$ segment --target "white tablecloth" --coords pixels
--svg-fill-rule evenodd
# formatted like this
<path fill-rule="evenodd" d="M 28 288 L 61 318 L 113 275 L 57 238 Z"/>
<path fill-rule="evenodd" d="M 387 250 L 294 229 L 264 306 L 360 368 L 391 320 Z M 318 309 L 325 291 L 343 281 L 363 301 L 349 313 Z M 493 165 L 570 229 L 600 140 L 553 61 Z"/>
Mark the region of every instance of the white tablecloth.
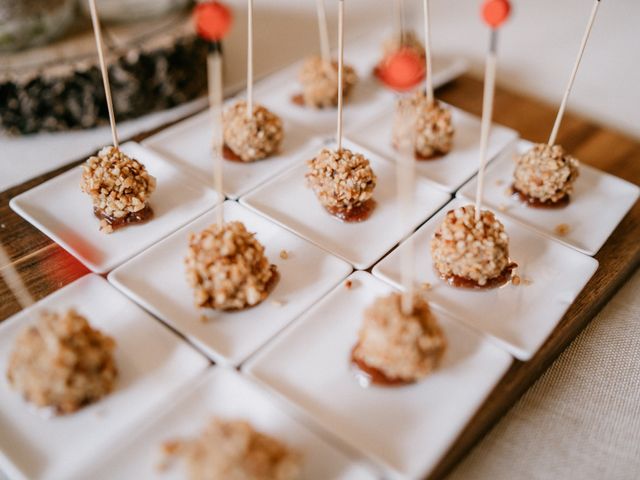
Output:
<path fill-rule="evenodd" d="M 632 480 L 640 478 L 640 270 L 633 277 L 550 368 L 456 469 L 447 480 L 525 480 L 529 479 Z"/>

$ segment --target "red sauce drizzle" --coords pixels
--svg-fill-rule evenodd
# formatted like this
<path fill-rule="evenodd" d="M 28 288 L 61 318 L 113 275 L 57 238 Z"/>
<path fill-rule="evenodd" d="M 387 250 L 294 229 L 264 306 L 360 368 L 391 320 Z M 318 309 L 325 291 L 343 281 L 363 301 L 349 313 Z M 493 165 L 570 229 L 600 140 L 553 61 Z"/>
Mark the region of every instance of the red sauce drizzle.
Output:
<path fill-rule="evenodd" d="M 112 228 L 115 231 L 128 225 L 135 224 L 145 223 L 153 217 L 153 211 L 149 205 L 146 205 L 143 209 L 137 212 L 133 212 L 129 213 L 123 217 L 117 218 L 106 214 L 101 210 L 94 207 L 94 214 L 98 219 L 106 221 Z"/>
<path fill-rule="evenodd" d="M 549 209 L 553 209 L 564 208 L 569 204 L 570 200 L 570 196 L 567 194 L 563 197 L 556 201 L 549 200 L 541 201 L 522 192 L 513 185 L 512 184 L 511 188 L 514 193 L 518 198 L 518 199 L 524 203 L 528 206 L 534 208 Z"/>
<path fill-rule="evenodd" d="M 241 157 L 236 154 L 227 144 L 223 144 L 223 158 L 227 160 L 242 163 L 248 163 L 243 161 Z"/>
<path fill-rule="evenodd" d="M 440 159 L 445 156 L 448 152 L 444 152 L 437 150 L 435 150 L 433 154 L 428 156 L 421 155 L 421 154 L 417 152 L 418 151 L 414 152 L 416 160 L 423 161 L 427 161 L 436 160 Z"/>
<path fill-rule="evenodd" d="M 291 102 L 296 105 L 304 107 L 306 106 L 306 104 L 304 100 L 304 97 L 302 93 L 298 93 L 300 94 L 296 94 L 291 97 Z"/>
<path fill-rule="evenodd" d="M 496 277 L 487 280 L 487 284 L 481 285 L 474 280 L 455 275 L 444 276 L 439 274 L 440 277 L 450 285 L 459 288 L 485 290 L 497 288 L 508 283 L 511 279 L 513 270 L 517 267 L 517 264 L 512 262 Z"/>
<path fill-rule="evenodd" d="M 376 203 L 374 199 L 370 199 L 358 206 L 349 210 L 332 207 L 325 207 L 328 213 L 337 218 L 347 223 L 357 223 L 365 221 L 371 216 L 376 206 Z"/>

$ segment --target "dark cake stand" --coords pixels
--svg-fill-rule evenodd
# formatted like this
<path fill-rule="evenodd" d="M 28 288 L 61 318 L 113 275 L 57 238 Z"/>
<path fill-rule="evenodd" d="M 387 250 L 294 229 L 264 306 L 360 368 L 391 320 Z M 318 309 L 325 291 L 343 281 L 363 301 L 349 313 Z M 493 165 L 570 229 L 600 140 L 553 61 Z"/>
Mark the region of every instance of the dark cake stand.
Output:
<path fill-rule="evenodd" d="M 47 131 L 51 132 L 93 127 L 109 123 L 90 20 L 81 16 L 64 37 L 48 45 L 13 53 L 0 53 L 0 130 L 18 135 Z M 138 117 L 150 112 L 167 109 L 198 97 L 206 91 L 206 44 L 195 35 L 190 12 L 169 14 L 163 18 L 116 25 L 103 25 L 106 53 L 115 110 L 119 121 Z"/>

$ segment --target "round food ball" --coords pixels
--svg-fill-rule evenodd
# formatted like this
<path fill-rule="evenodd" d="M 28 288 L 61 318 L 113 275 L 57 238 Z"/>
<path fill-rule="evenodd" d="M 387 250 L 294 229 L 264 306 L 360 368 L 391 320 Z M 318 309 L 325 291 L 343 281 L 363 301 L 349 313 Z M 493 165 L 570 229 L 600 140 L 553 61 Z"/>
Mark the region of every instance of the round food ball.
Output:
<path fill-rule="evenodd" d="M 443 332 L 425 300 L 421 297 L 416 295 L 413 302 L 413 311 L 406 315 L 402 310 L 402 296 L 396 292 L 387 296 L 376 299 L 374 303 L 365 310 L 363 322 L 358 335 L 358 342 L 353 352 L 353 357 L 358 363 L 381 372 L 389 383 L 399 381 L 405 383 L 415 382 L 425 377 L 438 366 L 444 354 L 447 343 Z"/>
<path fill-rule="evenodd" d="M 223 132 L 225 145 L 242 161 L 250 162 L 262 159 L 275 154 L 279 151 L 284 135 L 282 119 L 261 105 L 254 105 L 252 117 L 247 118 L 247 102 L 243 100 L 237 102 L 224 113 L 223 121 L 224 125 Z"/>
<path fill-rule="evenodd" d="M 68 414 L 98 400 L 111 392 L 114 388 L 117 376 L 117 370 L 113 354 L 115 343 L 112 338 L 91 327 L 85 318 L 72 309 L 61 315 L 49 312 L 43 312 L 37 322 L 23 331 L 17 338 L 9 360 L 7 375 L 10 385 L 24 396 L 26 400 L 38 407 L 51 407 L 59 414 Z"/>
<path fill-rule="evenodd" d="M 501 284 L 507 282 L 511 269 L 516 266 L 509 260 L 509 238 L 502 224 L 493 213 L 487 210 L 482 210 L 479 221 L 475 219 L 475 208 L 472 204 L 448 211 L 442 223 L 435 232 L 431 241 L 431 253 L 434 265 L 441 277 L 449 281 L 455 285 L 461 282 L 481 287 L 498 286 L 491 283 L 500 280 Z"/>
<path fill-rule="evenodd" d="M 89 158 L 82 167 L 81 190 L 91 196 L 95 213 L 101 220 L 100 227 L 103 232 L 110 233 L 114 230 L 114 225 L 135 222 L 146 216 L 144 211 L 149 209 L 149 198 L 156 188 L 156 179 L 148 173 L 144 165 L 136 160 L 129 157 L 114 146 L 103 147 L 97 155 Z"/>
<path fill-rule="evenodd" d="M 436 100 L 429 102 L 424 91 L 418 91 L 410 96 L 399 99 L 397 105 L 392 133 L 392 140 L 394 147 L 400 149 L 400 146 L 406 144 L 408 135 L 413 135 L 414 153 L 419 159 L 429 159 L 449 153 L 453 145 L 454 132 L 451 111 Z M 407 118 L 415 126 L 413 132 L 407 130 L 406 126 Z"/>
<path fill-rule="evenodd" d="M 196 234 L 191 234 L 189 240 L 188 254 L 185 261 L 188 282 L 194 289 L 196 306 L 224 310 L 238 310 L 257 305 L 267 297 L 278 278 L 276 267 L 271 265 L 265 255 L 264 248 L 252 233 L 248 232 L 242 222 L 227 222 L 221 227 L 215 224 Z"/>
<path fill-rule="evenodd" d="M 338 106 L 338 63 L 333 61 L 329 64 L 323 60 L 318 56 L 314 56 L 307 59 L 300 70 L 299 77 L 303 89 L 302 96 L 305 105 L 316 108 L 325 108 Z M 343 98 L 346 102 L 354 86 L 358 83 L 358 77 L 354 69 L 348 65 L 344 65 L 343 72 Z"/>
<path fill-rule="evenodd" d="M 349 212 L 354 209 L 361 207 L 373 197 L 373 192 L 376 185 L 376 177 L 367 158 L 363 155 L 344 148 L 339 151 L 324 147 L 319 154 L 308 162 L 309 171 L 306 175 L 308 185 L 315 193 L 321 204 L 331 213 Z"/>
<path fill-rule="evenodd" d="M 559 145 L 536 144 L 530 150 L 516 158 L 516 167 L 514 173 L 514 189 L 521 194 L 540 203 L 554 204 L 568 198 L 573 192 L 573 185 L 579 174 L 579 162 L 569 154 Z"/>
<path fill-rule="evenodd" d="M 213 418 L 197 438 L 168 443 L 171 452 L 183 457 L 188 467 L 188 479 L 196 480 L 300 480 L 302 456 L 277 439 L 257 431 L 245 420 L 225 420 L 218 418 Z"/>

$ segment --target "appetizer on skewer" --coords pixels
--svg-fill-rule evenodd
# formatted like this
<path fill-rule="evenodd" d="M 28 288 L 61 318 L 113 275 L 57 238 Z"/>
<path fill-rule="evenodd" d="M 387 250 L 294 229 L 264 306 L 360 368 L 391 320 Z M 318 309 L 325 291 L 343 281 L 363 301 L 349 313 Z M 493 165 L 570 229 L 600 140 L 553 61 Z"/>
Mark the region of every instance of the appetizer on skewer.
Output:
<path fill-rule="evenodd" d="M 528 207 L 562 207 L 568 205 L 573 189 L 573 185 L 579 174 L 579 162 L 565 151 L 560 145 L 556 144 L 557 137 L 562 120 L 581 60 L 587 44 L 600 4 L 600 0 L 594 0 L 590 17 L 567 85 L 547 144 L 538 144 L 524 154 L 516 158 L 516 168 L 514 172 L 513 190 Z"/>
<path fill-rule="evenodd" d="M 152 217 L 153 213 L 148 201 L 156 186 L 156 179 L 148 173 L 144 165 L 120 151 L 114 110 L 108 73 L 105 62 L 100 24 L 95 0 L 89 0 L 92 22 L 109 116 L 113 146 L 104 148 L 95 156 L 90 157 L 83 166 L 82 171 L 81 190 L 91 196 L 95 216 L 100 219 L 100 230 L 108 234 L 128 224 L 144 222 Z"/>
<path fill-rule="evenodd" d="M 329 213 L 346 222 L 357 222 L 366 220 L 371 214 L 376 205 L 373 199 L 373 191 L 376 185 L 376 177 L 371 168 L 369 161 L 365 156 L 342 147 L 343 127 L 343 101 L 344 57 L 343 53 L 344 39 L 344 0 L 339 0 L 339 22 L 338 33 L 339 37 L 338 56 L 338 101 L 337 116 L 336 149 L 323 148 L 318 155 L 308 162 L 309 171 L 306 175 L 307 184 L 315 193 L 319 201 Z"/>
<path fill-rule="evenodd" d="M 162 447 L 166 455 L 183 458 L 187 466 L 189 480 L 298 480 L 301 475 L 301 455 L 277 439 L 257 431 L 245 420 L 223 420 L 219 418 L 213 418 L 199 436 L 193 439 L 166 442 Z"/>
<path fill-rule="evenodd" d="M 373 304 L 365 310 L 362 325 L 358 334 L 358 341 L 352 352 L 352 361 L 359 370 L 358 375 L 368 383 L 390 386 L 396 386 L 417 382 L 425 377 L 438 367 L 445 352 L 447 343 L 443 332 L 425 300 L 418 295 L 414 296 L 412 308 L 408 314 L 403 311 L 401 294 L 393 293 L 388 296 L 377 298 Z"/>
<path fill-rule="evenodd" d="M 338 63 L 331 58 L 328 36 L 328 29 L 324 4 L 324 0 L 316 0 L 318 25 L 321 55 L 315 55 L 308 58 L 303 64 L 299 74 L 299 80 L 303 89 L 302 93 L 294 96 L 292 100 L 298 105 L 315 108 L 333 108 L 338 106 L 338 99 L 339 91 L 338 84 L 339 80 Z M 352 66 L 344 65 L 342 74 L 342 90 L 345 101 L 358 81 L 358 77 Z"/>
<path fill-rule="evenodd" d="M 254 104 L 253 97 L 253 0 L 248 0 L 247 4 L 248 22 L 247 30 L 248 34 L 247 43 L 247 85 L 246 100 L 239 100 L 225 112 L 222 119 L 223 127 L 223 153 L 225 159 L 238 161 L 250 162 L 266 158 L 275 154 L 279 151 L 284 135 L 282 120 L 275 114 L 263 106 Z M 222 95 L 222 89 L 221 66 L 219 64 L 215 78 L 210 78 L 210 95 L 213 95 L 214 82 L 218 83 L 218 91 L 214 93 L 218 97 L 216 103 L 221 101 Z M 219 106 L 212 103 L 211 108 L 215 110 Z"/>
<path fill-rule="evenodd" d="M 38 407 L 51 408 L 57 414 L 67 414 L 75 412 L 84 406 L 95 402 L 113 391 L 117 377 L 117 370 L 114 358 L 115 341 L 110 337 L 93 328 L 84 317 L 72 309 L 61 315 L 51 312 L 43 312 L 35 324 L 27 328 L 17 337 L 14 348 L 10 356 L 7 372 L 7 378 L 11 387 L 20 392 L 27 401 Z"/>

